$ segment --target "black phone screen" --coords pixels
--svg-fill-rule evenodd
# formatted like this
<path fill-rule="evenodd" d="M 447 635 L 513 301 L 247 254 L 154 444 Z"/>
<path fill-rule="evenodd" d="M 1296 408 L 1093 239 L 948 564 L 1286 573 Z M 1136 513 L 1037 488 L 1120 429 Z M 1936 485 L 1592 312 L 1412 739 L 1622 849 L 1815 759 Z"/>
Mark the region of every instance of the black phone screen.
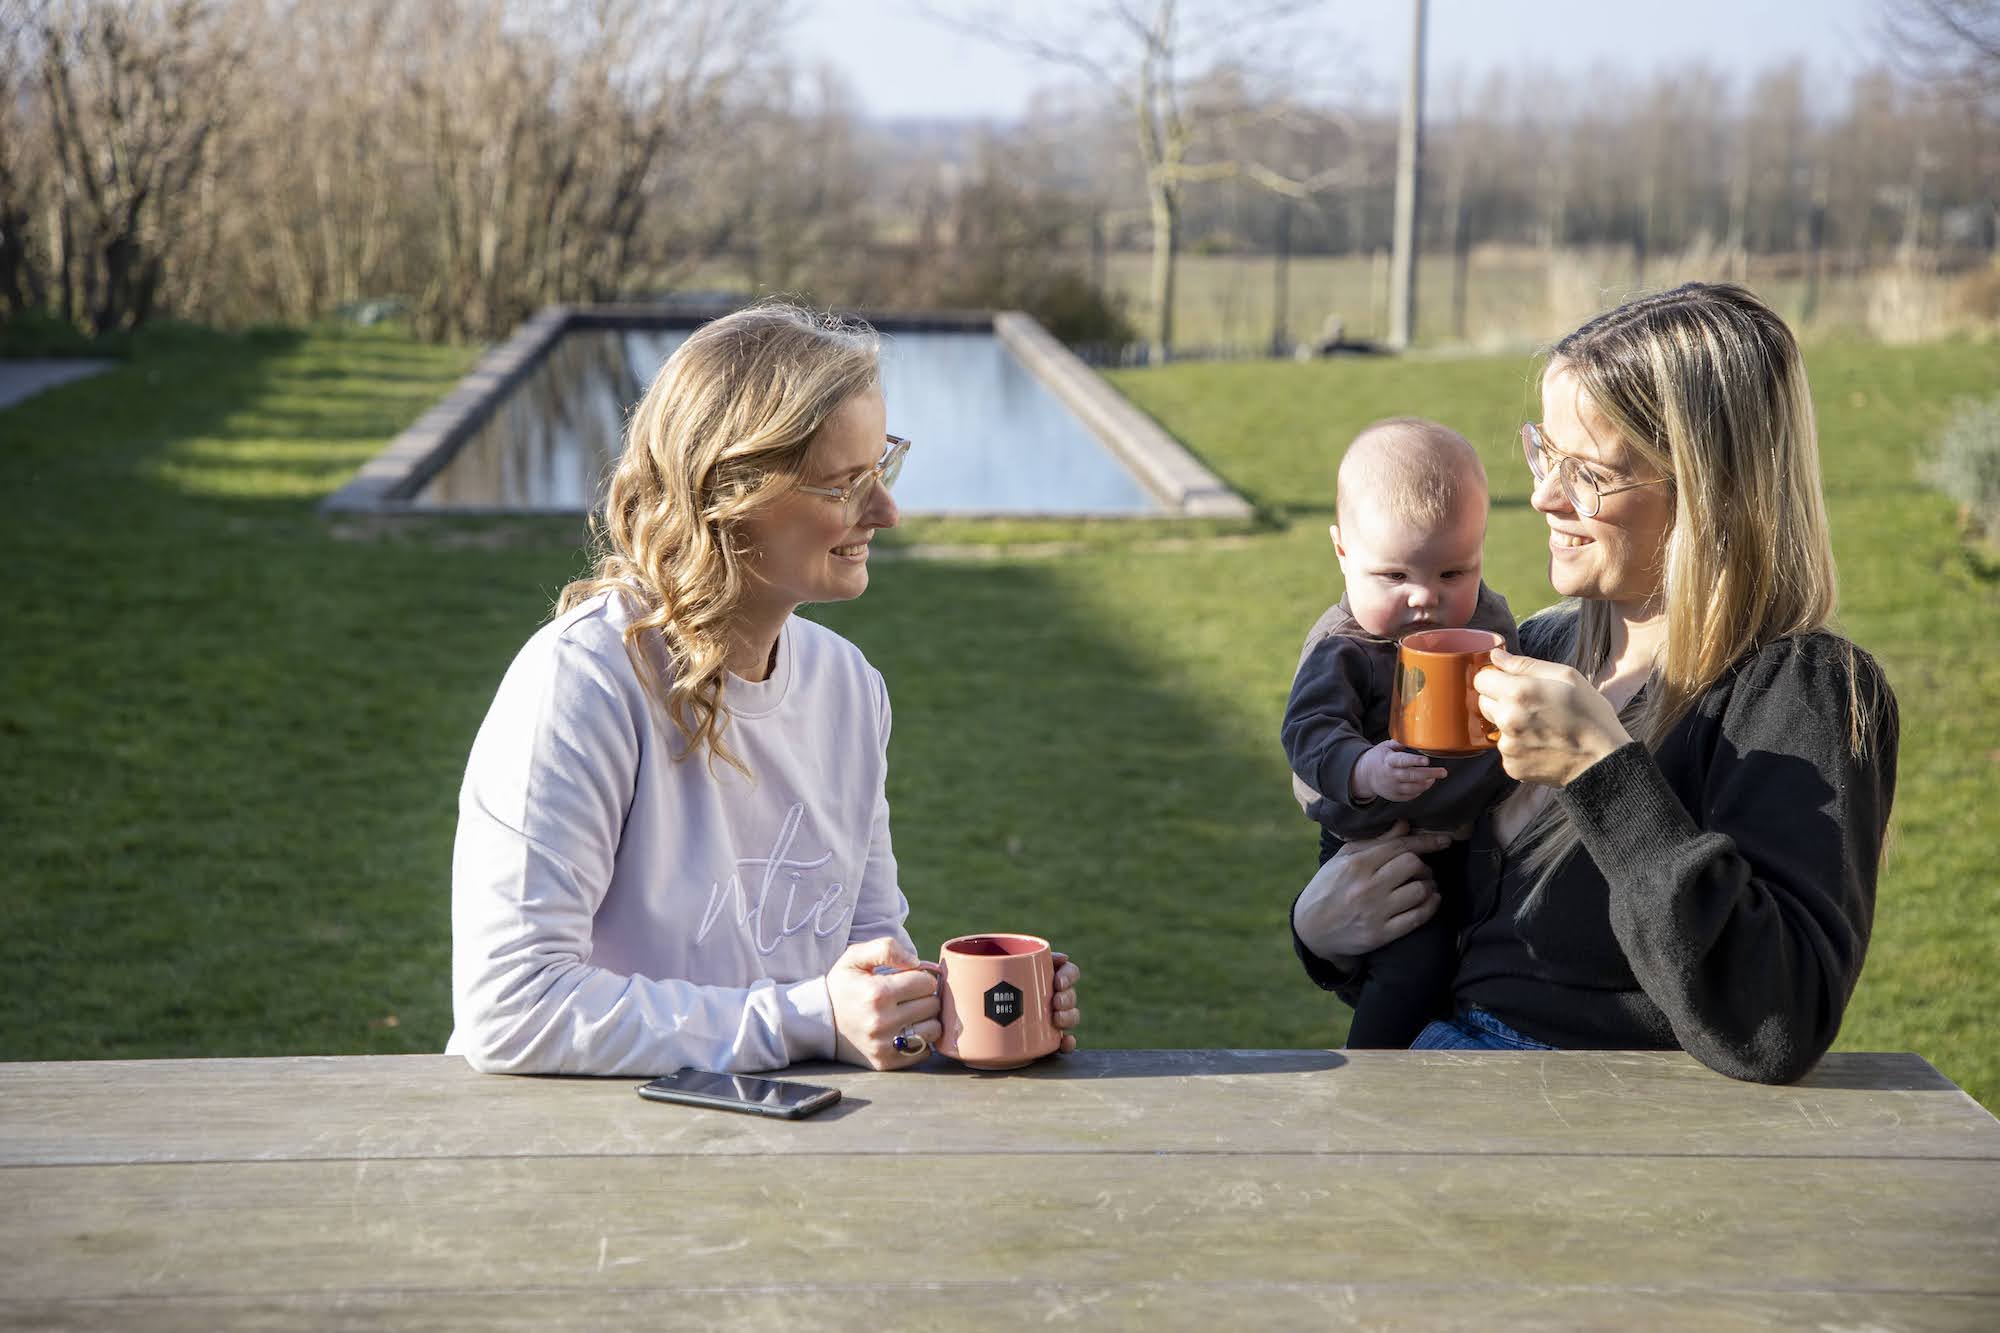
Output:
<path fill-rule="evenodd" d="M 638 1089 L 639 1095 L 648 1099 L 730 1109 L 789 1118 L 804 1116 L 838 1102 L 841 1093 L 835 1088 L 760 1077 L 685 1069 L 647 1083 Z"/>

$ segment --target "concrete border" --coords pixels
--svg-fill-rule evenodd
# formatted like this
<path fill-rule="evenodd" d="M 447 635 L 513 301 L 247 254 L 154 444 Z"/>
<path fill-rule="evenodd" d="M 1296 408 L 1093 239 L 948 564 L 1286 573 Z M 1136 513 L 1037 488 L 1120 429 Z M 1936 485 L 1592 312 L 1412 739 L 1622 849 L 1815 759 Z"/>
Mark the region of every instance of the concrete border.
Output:
<path fill-rule="evenodd" d="M 1253 516 L 1253 507 L 1182 445 L 1046 331 L 1037 321 L 1022 312 L 997 312 L 992 319 L 994 333 L 1039 380 L 1060 398 L 1157 498 L 1181 516 L 1247 519 Z"/>
<path fill-rule="evenodd" d="M 320 505 L 329 514 L 422 514 L 442 517 L 576 513 L 571 509 L 419 508 L 414 499 L 570 329 L 652 329 L 697 326 L 728 312 L 725 307 L 660 304 L 605 304 L 586 306 L 548 306 L 521 325 L 506 341 L 488 351 L 458 384 Z M 1159 513 L 1117 515 L 1134 520 L 1184 517 L 1247 519 L 1255 514 L 1251 505 L 1029 316 L 1020 312 L 943 311 L 873 316 L 856 312 L 883 333 L 991 330 L 1024 367 L 1063 402 L 1165 508 Z M 949 519 L 998 517 L 1027 522 L 1037 515 L 1017 513 L 990 515 L 970 512 L 939 515 Z"/>
<path fill-rule="evenodd" d="M 512 388 L 531 372 L 568 328 L 573 311 L 570 307 L 551 305 L 520 325 L 509 339 L 488 351 L 445 397 L 431 407 L 361 468 L 357 475 L 321 503 L 322 513 L 374 513 L 410 508 L 415 496 L 489 417 Z"/>

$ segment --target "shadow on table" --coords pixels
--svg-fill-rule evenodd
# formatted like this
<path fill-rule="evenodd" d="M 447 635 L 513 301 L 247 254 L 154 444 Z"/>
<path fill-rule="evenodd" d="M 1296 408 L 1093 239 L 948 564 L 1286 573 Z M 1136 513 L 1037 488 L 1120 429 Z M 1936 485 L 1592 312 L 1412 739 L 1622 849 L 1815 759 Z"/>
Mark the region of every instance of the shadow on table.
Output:
<path fill-rule="evenodd" d="M 1825 1062 L 1789 1087 L 1840 1090 L 1911 1091 L 1959 1091 L 1958 1086 L 1920 1057 L 1911 1053 L 1842 1053 L 1835 1059 Z"/>
<path fill-rule="evenodd" d="M 1330 1050 L 1288 1049 L 1280 1050 L 1128 1050 L 1112 1053 L 1080 1051 L 1067 1056 L 1047 1058 L 1017 1070 L 977 1071 L 937 1054 L 914 1071 L 925 1075 L 979 1078 L 1021 1078 L 1041 1081 L 1261 1075 L 1312 1072 L 1337 1068 L 1347 1063 L 1345 1055 Z"/>

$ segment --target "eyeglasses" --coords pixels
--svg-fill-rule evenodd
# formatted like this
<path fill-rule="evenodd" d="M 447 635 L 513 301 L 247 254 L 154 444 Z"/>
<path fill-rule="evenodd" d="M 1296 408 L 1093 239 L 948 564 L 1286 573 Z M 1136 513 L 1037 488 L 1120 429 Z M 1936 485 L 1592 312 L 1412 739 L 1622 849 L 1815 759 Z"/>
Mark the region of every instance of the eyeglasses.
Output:
<path fill-rule="evenodd" d="M 1671 476 L 1608 485 L 1592 465 L 1555 449 L 1544 439 L 1537 424 L 1528 422 L 1521 427 L 1520 436 L 1528 466 L 1537 483 L 1545 480 L 1553 466 L 1565 497 L 1580 516 L 1593 517 L 1599 513 L 1604 498 L 1630 489 L 1672 482 Z"/>
<path fill-rule="evenodd" d="M 911 440 L 886 434 L 887 449 L 881 459 L 846 486 L 838 487 L 799 485 L 799 490 L 837 500 L 842 504 L 844 520 L 851 525 L 859 518 L 878 483 L 885 491 L 893 487 L 911 444 Z"/>

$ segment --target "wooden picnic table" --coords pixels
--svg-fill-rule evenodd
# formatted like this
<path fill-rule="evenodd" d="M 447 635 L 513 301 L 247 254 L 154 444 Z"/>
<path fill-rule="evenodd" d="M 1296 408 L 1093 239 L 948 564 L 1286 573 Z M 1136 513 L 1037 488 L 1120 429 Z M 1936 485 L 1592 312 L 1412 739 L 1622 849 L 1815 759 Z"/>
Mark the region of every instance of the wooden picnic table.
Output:
<path fill-rule="evenodd" d="M 2000 1123 L 1916 1055 L 1837 1054 L 1792 1087 L 1737 1084 L 1679 1054 L 1088 1050 L 1010 1074 L 978 1075 L 935 1057 L 923 1070 L 888 1075 L 820 1065 L 790 1075 L 843 1088 L 846 1100 L 820 1117 L 792 1123 L 641 1101 L 634 1080 L 483 1077 L 450 1056 L 0 1064 L 0 1326 L 62 1329 L 720 1327 L 1015 1329 L 1050 1323 L 1106 1327 L 1685 1327 L 2000 1328 Z"/>

